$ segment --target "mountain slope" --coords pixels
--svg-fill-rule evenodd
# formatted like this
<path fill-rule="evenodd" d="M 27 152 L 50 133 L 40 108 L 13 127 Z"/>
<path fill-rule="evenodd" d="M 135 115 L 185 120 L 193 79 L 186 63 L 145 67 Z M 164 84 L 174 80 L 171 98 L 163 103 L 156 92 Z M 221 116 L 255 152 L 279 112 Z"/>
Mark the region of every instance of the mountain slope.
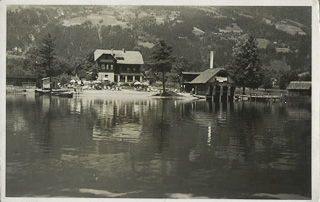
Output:
<path fill-rule="evenodd" d="M 105 49 L 117 49 L 138 50 L 142 52 L 144 60 L 148 59 L 152 48 L 159 38 L 166 40 L 168 44 L 172 45 L 174 53 L 177 57 L 184 56 L 192 65 L 194 70 L 206 69 L 209 62 L 209 51 L 214 49 L 215 53 L 214 65 L 218 67 L 225 66 L 232 58 L 232 48 L 238 38 L 248 34 L 254 35 L 261 41 L 269 41 L 270 43 L 261 49 L 261 56 L 264 60 L 264 65 L 268 66 L 272 60 L 278 60 L 284 57 L 287 64 L 293 69 L 297 69 L 301 71 L 310 70 L 311 62 L 311 7 L 305 7 L 189 7 L 183 6 L 177 7 L 157 6 L 85 6 L 59 6 L 9 6 L 7 12 L 8 16 L 7 27 L 7 50 L 17 55 L 26 55 L 28 51 L 40 44 L 42 39 L 46 34 L 51 33 L 55 38 L 57 55 L 64 58 L 83 57 L 98 48 Z M 277 51 L 277 48 L 287 48 L 289 53 L 268 54 L 268 52 Z"/>

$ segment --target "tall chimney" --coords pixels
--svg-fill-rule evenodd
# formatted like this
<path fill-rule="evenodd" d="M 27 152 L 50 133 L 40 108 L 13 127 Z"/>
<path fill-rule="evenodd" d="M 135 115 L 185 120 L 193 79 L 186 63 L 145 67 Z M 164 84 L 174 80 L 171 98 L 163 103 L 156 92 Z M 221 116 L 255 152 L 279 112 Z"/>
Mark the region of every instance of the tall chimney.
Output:
<path fill-rule="evenodd" d="M 213 64 L 214 52 L 212 51 L 210 51 L 210 69 L 213 69 Z"/>

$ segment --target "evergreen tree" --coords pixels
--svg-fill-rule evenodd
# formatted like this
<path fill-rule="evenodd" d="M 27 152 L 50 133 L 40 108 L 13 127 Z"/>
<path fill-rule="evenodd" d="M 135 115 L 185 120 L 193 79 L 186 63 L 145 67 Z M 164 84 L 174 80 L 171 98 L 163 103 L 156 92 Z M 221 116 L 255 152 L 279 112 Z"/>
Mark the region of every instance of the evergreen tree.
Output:
<path fill-rule="evenodd" d="M 189 71 L 191 70 L 191 66 L 188 60 L 182 56 L 180 57 L 175 59 L 174 63 L 172 67 L 172 74 L 170 78 L 173 83 L 180 83 L 180 81 L 182 74 L 183 71 Z"/>
<path fill-rule="evenodd" d="M 172 47 L 166 44 L 165 40 L 160 40 L 156 45 L 153 50 L 149 59 L 148 66 L 155 74 L 157 74 L 161 73 L 161 79 L 163 86 L 163 93 L 165 93 L 165 86 L 166 78 L 165 74 L 171 71 L 172 67 L 172 63 L 174 59 L 172 55 Z"/>
<path fill-rule="evenodd" d="M 37 67 L 38 71 L 41 76 L 56 76 L 57 74 L 56 70 L 54 66 L 55 54 L 54 49 L 55 51 L 55 45 L 54 38 L 50 35 L 52 34 L 47 34 L 42 41 L 42 43 L 39 47 L 37 55 L 39 60 L 38 62 L 37 60 Z"/>
<path fill-rule="evenodd" d="M 243 88 L 243 94 L 245 94 L 245 87 L 252 88 L 258 88 L 262 83 L 263 78 L 263 74 L 261 70 L 261 60 L 259 57 L 259 53 L 256 40 L 253 36 L 251 36 L 243 42 L 237 43 L 233 51 L 233 62 L 229 65 L 228 69 L 232 75 L 237 85 Z"/>

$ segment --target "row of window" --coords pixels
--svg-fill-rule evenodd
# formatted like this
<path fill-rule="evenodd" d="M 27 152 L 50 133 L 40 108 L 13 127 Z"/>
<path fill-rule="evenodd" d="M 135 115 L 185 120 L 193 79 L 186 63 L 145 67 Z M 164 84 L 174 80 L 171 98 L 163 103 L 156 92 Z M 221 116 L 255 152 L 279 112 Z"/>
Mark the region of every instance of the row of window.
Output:
<path fill-rule="evenodd" d="M 121 69 L 122 71 L 126 69 L 128 71 L 136 71 L 137 70 L 136 67 L 121 67 Z"/>
<path fill-rule="evenodd" d="M 140 81 L 140 76 L 135 76 L 135 79 L 133 79 L 133 76 L 127 76 L 127 82 Z M 125 82 L 125 76 L 124 75 L 120 75 L 120 82 Z M 114 77 L 114 81 L 117 82 L 118 80 L 118 76 L 115 75 Z"/>
<path fill-rule="evenodd" d="M 111 70 L 115 69 L 114 68 L 113 64 L 101 64 L 101 69 Z M 122 72 L 123 71 L 127 70 L 128 71 L 135 71 L 138 69 L 135 67 L 121 67 Z"/>
<path fill-rule="evenodd" d="M 101 69 L 112 70 L 113 70 L 113 64 L 101 64 Z"/>
<path fill-rule="evenodd" d="M 127 76 L 127 82 L 140 81 L 140 76 L 135 76 L 135 79 L 133 79 L 133 76 Z M 123 82 L 125 81 L 125 77 L 124 75 L 120 75 L 120 81 Z M 118 75 L 114 75 L 114 81 L 117 82 L 118 80 Z M 108 75 L 105 75 L 105 78 L 108 79 Z"/>

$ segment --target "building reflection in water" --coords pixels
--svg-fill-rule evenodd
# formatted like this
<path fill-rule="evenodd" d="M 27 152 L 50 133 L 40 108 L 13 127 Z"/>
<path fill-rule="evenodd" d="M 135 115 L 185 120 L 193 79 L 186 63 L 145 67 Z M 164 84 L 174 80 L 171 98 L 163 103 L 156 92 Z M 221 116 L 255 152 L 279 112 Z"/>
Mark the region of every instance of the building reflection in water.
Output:
<path fill-rule="evenodd" d="M 208 131 L 208 141 L 207 139 L 208 146 L 211 146 L 211 136 L 212 134 L 211 125 L 209 122 Z"/>
<path fill-rule="evenodd" d="M 108 139 L 116 141 L 140 142 L 140 137 L 142 125 L 141 121 L 142 107 L 144 103 L 141 102 L 127 103 L 117 100 L 111 100 L 111 101 L 103 103 L 100 105 L 94 105 L 93 109 L 96 114 L 96 119 L 93 126 L 92 136 L 94 140 L 103 140 Z"/>

